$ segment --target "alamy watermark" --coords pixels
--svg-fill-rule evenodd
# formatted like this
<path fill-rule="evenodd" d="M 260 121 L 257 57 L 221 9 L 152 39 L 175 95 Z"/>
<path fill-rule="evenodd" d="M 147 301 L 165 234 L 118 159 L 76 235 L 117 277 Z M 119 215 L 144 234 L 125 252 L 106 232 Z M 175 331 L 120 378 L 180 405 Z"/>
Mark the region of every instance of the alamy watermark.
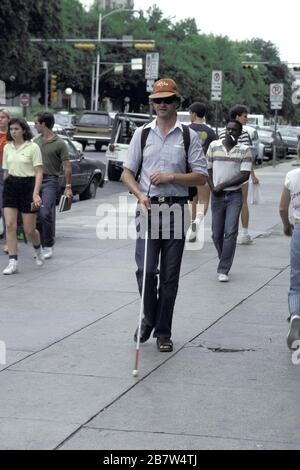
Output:
<path fill-rule="evenodd" d="M 294 351 L 293 351 L 291 359 L 293 364 L 296 365 L 300 365 L 300 340 L 297 340 L 292 343 L 292 348 L 296 350 Z"/>
<path fill-rule="evenodd" d="M 6 345 L 4 341 L 0 340 L 0 365 L 5 365 L 6 363 Z"/>
<path fill-rule="evenodd" d="M 144 238 L 146 229 L 151 230 L 151 239 L 170 239 L 171 228 L 175 239 L 179 239 L 190 230 L 191 218 L 188 204 L 182 205 L 175 203 L 170 205 L 166 203 L 156 204 L 151 204 L 150 217 L 145 207 L 132 202 L 132 198 L 127 196 L 119 196 L 117 204 L 111 204 L 107 203 L 101 204 L 97 207 L 96 216 L 100 219 L 97 223 L 96 230 L 97 237 L 101 240 L 111 239 L 112 240 L 124 240 L 129 239 L 134 240 L 138 237 Z M 195 242 L 186 244 L 186 249 L 191 250 L 199 250 L 203 248 L 204 242 L 204 217 L 200 217 L 194 225 L 195 237 Z M 200 214 L 202 208 L 200 204 Z"/>

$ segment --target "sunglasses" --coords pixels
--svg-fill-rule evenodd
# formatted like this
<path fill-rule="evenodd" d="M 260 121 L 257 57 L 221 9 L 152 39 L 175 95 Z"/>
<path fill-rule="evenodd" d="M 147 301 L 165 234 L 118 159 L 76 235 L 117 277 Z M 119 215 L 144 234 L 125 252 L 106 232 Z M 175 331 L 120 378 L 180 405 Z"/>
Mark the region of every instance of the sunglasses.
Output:
<path fill-rule="evenodd" d="M 152 99 L 152 102 L 155 104 L 162 104 L 160 103 L 170 104 L 174 103 L 177 99 L 176 97 L 172 96 L 171 97 L 163 98 L 156 98 Z"/>

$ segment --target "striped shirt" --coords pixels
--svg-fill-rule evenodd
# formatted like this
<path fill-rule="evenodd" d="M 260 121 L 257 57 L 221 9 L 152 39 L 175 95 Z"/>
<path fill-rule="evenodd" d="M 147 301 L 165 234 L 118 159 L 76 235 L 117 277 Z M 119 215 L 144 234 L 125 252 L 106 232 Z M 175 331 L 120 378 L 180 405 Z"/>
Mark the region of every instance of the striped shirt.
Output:
<path fill-rule="evenodd" d="M 155 119 L 144 127 L 150 127 L 150 131 L 143 152 L 143 162 L 140 177 L 139 185 L 142 192 L 146 194 L 148 190 L 151 175 L 155 172 L 168 173 L 186 173 L 186 154 L 184 144 L 182 126 L 178 120 L 167 135 L 162 135 L 157 124 L 157 120 Z M 190 144 L 188 154 L 188 163 L 190 171 L 207 176 L 207 162 L 202 148 L 200 139 L 195 131 L 189 128 L 190 136 Z M 140 166 L 142 157 L 141 144 L 142 126 L 136 130 L 130 143 L 126 159 L 123 166 L 136 174 Z M 188 195 L 188 187 L 173 183 L 163 183 L 151 186 L 150 196 L 175 196 L 184 197 Z"/>
<path fill-rule="evenodd" d="M 252 167 L 252 158 L 251 149 L 247 146 L 239 143 L 228 152 L 224 146 L 222 140 L 212 141 L 207 151 L 208 169 L 213 169 L 213 182 L 214 186 L 217 186 L 231 180 L 232 179 L 239 176 L 241 171 L 246 171 L 250 172 Z M 238 185 L 225 188 L 224 191 L 231 191 L 239 189 L 242 185 Z"/>
<path fill-rule="evenodd" d="M 291 170 L 287 174 L 285 180 L 285 187 L 289 190 L 292 204 L 293 211 L 293 215 L 294 219 L 299 220 L 300 220 L 300 168 L 299 168 Z"/>
<path fill-rule="evenodd" d="M 243 144 L 248 146 L 252 146 L 252 141 L 250 136 L 248 132 L 244 130 L 243 130 L 240 136 L 239 137 L 238 142 L 239 144 Z M 219 134 L 219 139 L 224 139 L 226 134 L 226 129 L 222 129 Z"/>

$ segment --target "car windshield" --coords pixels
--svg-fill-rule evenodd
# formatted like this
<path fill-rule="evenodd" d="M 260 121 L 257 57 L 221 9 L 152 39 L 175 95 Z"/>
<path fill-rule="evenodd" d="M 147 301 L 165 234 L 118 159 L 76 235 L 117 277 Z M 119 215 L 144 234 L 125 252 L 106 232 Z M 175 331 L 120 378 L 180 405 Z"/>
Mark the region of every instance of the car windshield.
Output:
<path fill-rule="evenodd" d="M 56 124 L 58 124 L 64 127 L 69 126 L 71 123 L 72 125 L 72 117 L 68 115 L 64 115 L 56 114 L 55 116 L 55 120 Z"/>
<path fill-rule="evenodd" d="M 104 114 L 85 114 L 81 116 L 79 121 L 79 125 L 83 124 L 95 126 L 108 125 L 109 125 L 109 116 Z"/>
<path fill-rule="evenodd" d="M 180 122 L 184 123 L 188 123 L 190 124 L 191 122 L 189 112 L 177 112 L 177 117 Z"/>
<path fill-rule="evenodd" d="M 274 137 L 272 135 L 272 131 L 262 130 L 257 129 L 259 130 L 257 130 L 259 137 L 266 137 L 270 138 Z"/>
<path fill-rule="evenodd" d="M 300 136 L 300 130 L 297 131 L 296 129 L 286 128 L 280 128 L 280 132 L 282 136 L 298 137 L 299 134 Z"/>

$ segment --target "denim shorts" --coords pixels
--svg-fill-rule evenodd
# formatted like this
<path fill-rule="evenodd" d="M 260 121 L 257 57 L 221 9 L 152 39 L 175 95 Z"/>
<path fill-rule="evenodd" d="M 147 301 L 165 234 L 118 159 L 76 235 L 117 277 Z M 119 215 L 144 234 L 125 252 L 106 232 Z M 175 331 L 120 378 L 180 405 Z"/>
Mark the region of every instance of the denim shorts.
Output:
<path fill-rule="evenodd" d="M 31 206 L 33 194 L 35 183 L 35 177 L 18 177 L 9 175 L 4 182 L 3 197 L 3 208 L 13 208 L 17 209 L 22 213 L 31 213 Z"/>

